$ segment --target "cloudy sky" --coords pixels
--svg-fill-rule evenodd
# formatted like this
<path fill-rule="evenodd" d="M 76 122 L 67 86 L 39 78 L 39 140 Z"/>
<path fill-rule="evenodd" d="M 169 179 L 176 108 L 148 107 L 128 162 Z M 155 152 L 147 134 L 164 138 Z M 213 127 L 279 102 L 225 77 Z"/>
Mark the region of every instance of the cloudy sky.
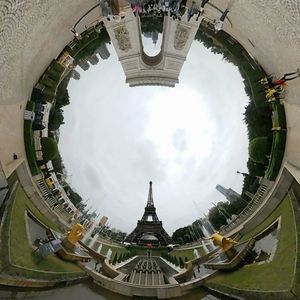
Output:
<path fill-rule="evenodd" d="M 244 109 L 249 100 L 244 92 L 242 79 L 236 67 L 225 62 L 220 55 L 213 54 L 199 43 L 195 41 L 192 46 L 179 78 L 180 83 L 174 88 L 160 87 L 140 87 L 130 88 L 125 83 L 125 77 L 112 45 L 107 45 L 111 56 L 85 72 L 78 68 L 82 78 L 78 81 L 71 80 L 69 87 L 71 105 L 65 108 L 65 125 L 61 126 L 60 150 L 73 187 L 85 199 L 89 199 L 89 204 L 102 215 L 108 215 L 111 226 L 130 232 L 142 216 L 147 199 L 149 180 L 153 181 L 154 201 L 158 216 L 163 222 L 165 228 L 170 234 L 177 228 L 188 224 L 207 213 L 212 204 L 226 199 L 215 189 L 216 183 L 241 191 L 243 178 L 236 171 L 247 171 L 248 143 L 245 124 L 242 122 Z M 148 38 L 147 43 L 149 51 L 155 49 Z"/>

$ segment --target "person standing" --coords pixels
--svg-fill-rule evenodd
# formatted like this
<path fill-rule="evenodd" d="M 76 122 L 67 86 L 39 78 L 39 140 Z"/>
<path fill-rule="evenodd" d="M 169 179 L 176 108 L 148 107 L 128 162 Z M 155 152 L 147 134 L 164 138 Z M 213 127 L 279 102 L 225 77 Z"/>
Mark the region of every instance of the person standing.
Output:
<path fill-rule="evenodd" d="M 203 15 L 204 11 L 204 6 L 210 1 L 208 0 L 202 0 L 202 2 L 200 6 L 196 21 L 198 21 L 198 18 Z"/>
<path fill-rule="evenodd" d="M 226 17 L 229 12 L 229 11 L 227 8 L 222 14 L 219 20 L 216 21 L 214 25 L 215 32 L 216 32 L 220 31 L 223 27 L 224 22 Z"/>
<path fill-rule="evenodd" d="M 298 67 L 297 71 L 288 73 L 285 73 L 280 79 L 274 80 L 273 80 L 271 76 L 262 78 L 260 81 L 261 83 L 266 89 L 269 88 L 269 89 L 278 86 L 284 86 L 286 85 L 286 81 L 289 81 L 297 78 L 300 77 L 300 71 Z"/>
<path fill-rule="evenodd" d="M 194 1 L 192 1 L 192 5 L 191 6 L 188 10 L 188 23 L 194 14 L 195 14 L 196 10 L 196 2 Z"/>

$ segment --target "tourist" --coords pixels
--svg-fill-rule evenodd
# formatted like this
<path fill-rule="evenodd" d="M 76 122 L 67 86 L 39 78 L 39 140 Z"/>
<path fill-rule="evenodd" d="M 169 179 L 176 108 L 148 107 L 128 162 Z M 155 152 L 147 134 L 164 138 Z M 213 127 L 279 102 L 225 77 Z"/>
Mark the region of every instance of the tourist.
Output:
<path fill-rule="evenodd" d="M 273 88 L 269 88 L 271 89 L 268 89 L 264 92 L 266 92 L 266 99 L 269 99 L 273 97 L 280 97 L 280 94 L 282 91 L 278 89 Z"/>
<path fill-rule="evenodd" d="M 172 3 L 171 7 L 171 11 L 170 15 L 173 16 L 173 19 L 179 19 L 180 21 L 180 12 L 181 0 L 173 0 Z"/>
<path fill-rule="evenodd" d="M 136 14 L 141 14 L 142 12 L 142 5 L 141 0 L 137 0 L 135 3 L 133 10 L 134 15 L 136 16 Z"/>
<path fill-rule="evenodd" d="M 192 1 L 192 5 L 191 6 L 188 10 L 188 23 L 192 17 L 196 12 L 197 10 L 196 6 L 196 2 L 194 1 Z"/>
<path fill-rule="evenodd" d="M 164 0 L 165 14 L 165 15 L 169 15 L 168 14 L 170 8 L 170 4 L 169 0 Z"/>
<path fill-rule="evenodd" d="M 267 83 L 263 84 L 266 86 L 264 87 L 270 88 L 278 86 L 284 86 L 286 85 L 286 81 L 289 81 L 298 78 L 300 75 L 300 71 L 298 67 L 297 71 L 289 73 L 285 73 L 280 79 L 276 80 L 272 80 L 272 79 L 267 81 Z"/>
<path fill-rule="evenodd" d="M 224 22 L 226 17 L 229 12 L 229 11 L 230 10 L 226 9 L 221 16 L 219 20 L 215 21 L 214 27 L 215 31 L 216 32 L 220 31 L 223 27 Z"/>
<path fill-rule="evenodd" d="M 95 263 L 94 270 L 96 271 L 98 264 L 99 264 L 97 260 Z"/>
<path fill-rule="evenodd" d="M 203 15 L 204 11 L 204 6 L 210 1 L 208 0 L 202 0 L 202 2 L 200 6 L 199 11 L 197 16 L 196 21 L 198 21 L 199 17 Z"/>
<path fill-rule="evenodd" d="M 103 0 L 100 1 L 100 6 L 102 11 L 102 15 L 107 18 L 107 19 L 109 22 L 112 16 L 112 10 L 108 2 L 109 1 Z"/>

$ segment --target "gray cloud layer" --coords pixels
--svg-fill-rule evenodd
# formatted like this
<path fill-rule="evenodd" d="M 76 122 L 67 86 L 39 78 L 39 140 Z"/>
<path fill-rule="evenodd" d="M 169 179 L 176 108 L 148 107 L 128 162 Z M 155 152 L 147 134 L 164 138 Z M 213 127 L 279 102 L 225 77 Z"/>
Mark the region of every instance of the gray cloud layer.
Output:
<path fill-rule="evenodd" d="M 67 169 L 72 176 L 72 185 L 85 199 L 89 198 L 91 203 L 100 213 L 108 216 L 112 225 L 127 231 L 131 231 L 142 214 L 147 200 L 148 180 L 154 180 L 154 200 L 159 218 L 163 221 L 165 227 L 170 233 L 178 227 L 188 224 L 207 211 L 211 204 L 225 199 L 214 189 L 217 183 L 240 191 L 243 178 L 236 174 L 236 170 L 246 170 L 248 140 L 242 114 L 248 101 L 243 89 L 243 84 L 237 68 L 223 61 L 221 56 L 212 54 L 199 43 L 194 41 L 180 77 L 180 84 L 174 88 L 175 93 L 184 87 L 195 90 L 199 96 L 198 100 L 207 113 L 193 122 L 202 129 L 196 139 L 204 139 L 208 134 L 210 142 L 207 152 L 192 152 L 193 139 L 189 134 L 188 130 L 180 126 L 175 129 L 170 139 L 174 155 L 162 155 L 161 148 L 147 134 L 151 120 L 152 99 L 158 95 L 170 92 L 169 88 L 157 87 L 130 88 L 125 85 L 124 74 L 113 49 L 109 47 L 111 54 L 110 59 L 90 68 L 89 72 L 81 72 L 81 81 L 70 81 L 71 105 L 65 109 L 65 124 L 61 129 L 60 149 Z M 164 123 L 157 125 L 164 129 L 168 123 L 167 115 Z M 186 100 L 188 106 L 190 102 Z"/>

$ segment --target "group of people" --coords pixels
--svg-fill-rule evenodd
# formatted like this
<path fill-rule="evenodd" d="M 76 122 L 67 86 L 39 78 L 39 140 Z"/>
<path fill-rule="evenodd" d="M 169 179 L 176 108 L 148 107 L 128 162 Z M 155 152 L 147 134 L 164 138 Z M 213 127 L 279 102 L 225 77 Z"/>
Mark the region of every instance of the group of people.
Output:
<path fill-rule="evenodd" d="M 187 21 L 189 22 L 194 15 L 197 15 L 196 22 L 204 13 L 204 9 L 205 5 L 209 3 L 209 0 L 202 0 L 199 7 L 194 0 L 192 2 L 190 6 L 186 6 L 186 0 L 128 0 L 131 6 L 133 12 L 135 16 L 137 15 L 144 16 L 148 15 L 163 16 L 169 16 L 175 19 L 181 20 L 182 16 L 187 12 Z M 117 16 L 113 15 L 112 0 L 99 0 L 100 6 L 102 11 L 102 15 L 109 21 L 116 18 L 121 19 L 126 16 Z M 223 27 L 223 25 L 229 11 L 227 8 L 221 15 L 220 19 L 214 20 L 214 24 L 213 22 L 215 32 L 220 31 Z"/>
<path fill-rule="evenodd" d="M 300 71 L 298 68 L 296 72 L 285 73 L 280 79 L 273 79 L 273 76 L 269 76 L 263 77 L 260 81 L 260 83 L 264 86 L 265 90 L 265 95 L 267 102 L 274 102 L 278 100 L 282 99 L 282 95 L 284 91 L 284 87 L 286 86 L 286 82 L 297 78 L 300 77 Z"/>
<path fill-rule="evenodd" d="M 162 16 L 167 15 L 171 16 L 174 20 L 177 19 L 181 20 L 181 18 L 185 13 L 187 9 L 187 13 L 188 21 L 197 13 L 197 20 L 204 12 L 204 7 L 210 0 L 202 0 L 200 7 L 197 7 L 196 2 L 193 0 L 190 6 L 187 6 L 183 3 L 187 1 L 177 0 L 130 0 L 130 4 L 135 15 L 153 15 Z"/>

